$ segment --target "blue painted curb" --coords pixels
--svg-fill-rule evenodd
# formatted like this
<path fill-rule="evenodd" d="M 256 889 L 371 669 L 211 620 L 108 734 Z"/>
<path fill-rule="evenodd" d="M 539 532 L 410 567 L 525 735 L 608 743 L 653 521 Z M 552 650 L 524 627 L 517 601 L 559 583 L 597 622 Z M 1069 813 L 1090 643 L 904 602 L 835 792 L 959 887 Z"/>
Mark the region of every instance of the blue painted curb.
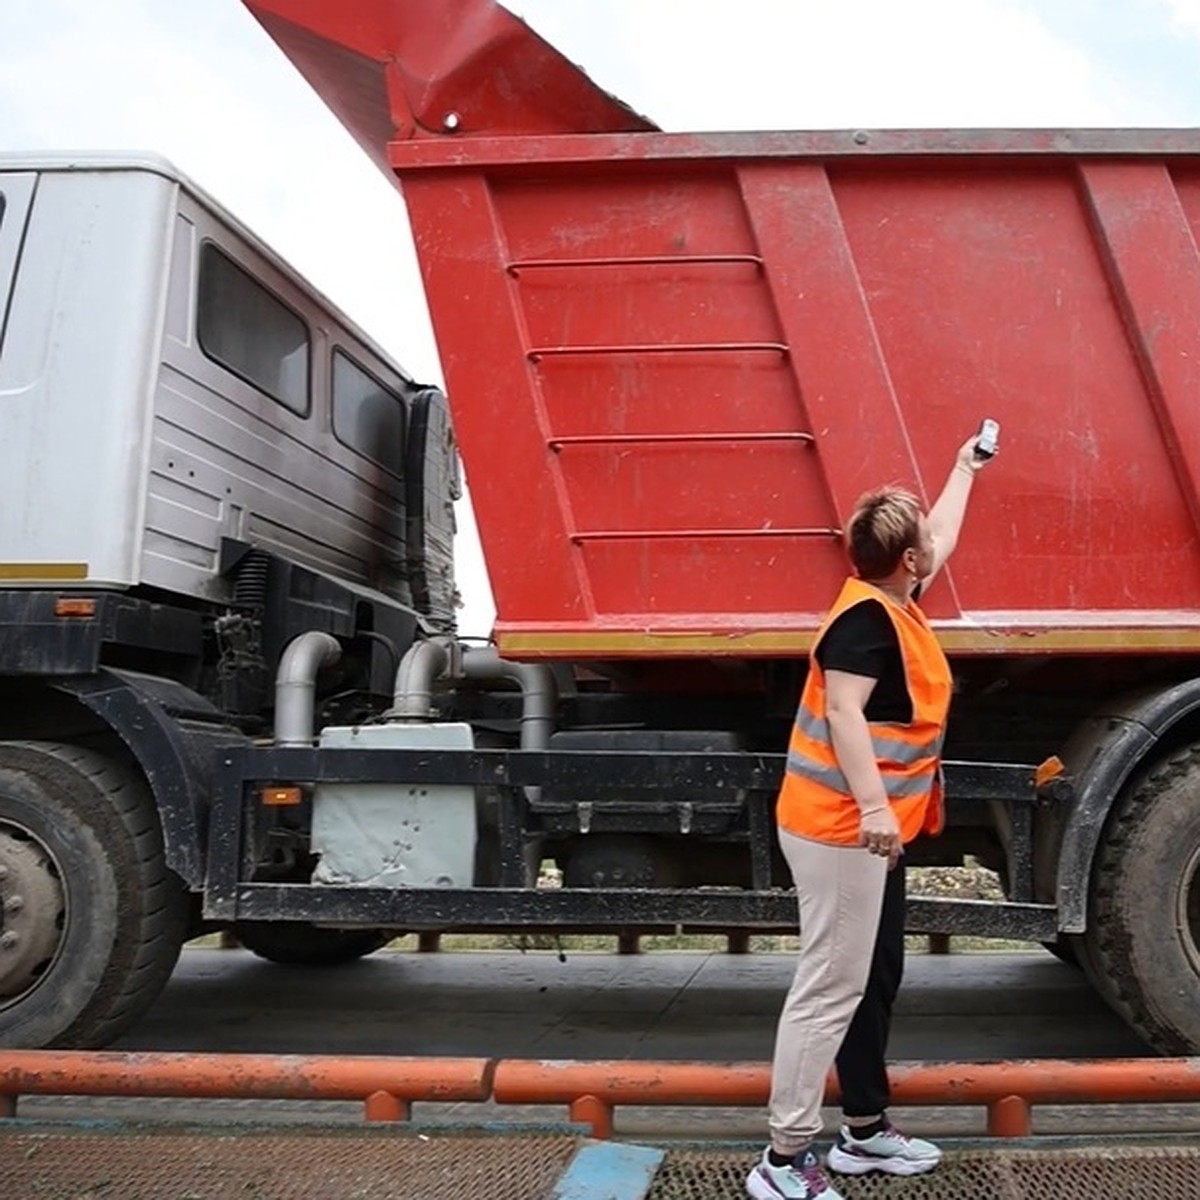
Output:
<path fill-rule="evenodd" d="M 552 1200 L 644 1200 L 666 1152 L 660 1149 L 624 1143 L 600 1141 L 583 1143 L 554 1190 Z"/>

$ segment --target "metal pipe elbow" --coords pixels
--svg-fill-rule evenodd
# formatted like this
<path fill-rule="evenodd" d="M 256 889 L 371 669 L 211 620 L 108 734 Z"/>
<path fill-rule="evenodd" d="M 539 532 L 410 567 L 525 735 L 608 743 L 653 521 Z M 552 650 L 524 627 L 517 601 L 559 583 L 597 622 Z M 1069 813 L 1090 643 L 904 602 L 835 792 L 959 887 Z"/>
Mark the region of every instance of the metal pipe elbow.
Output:
<path fill-rule="evenodd" d="M 501 658 L 494 647 L 482 648 L 469 648 L 463 656 L 463 673 L 467 679 L 490 680 L 506 679 L 516 683 L 522 692 L 521 749 L 536 750 L 546 749 L 549 745 L 556 715 L 557 689 L 552 669 L 547 665 L 511 661 Z"/>
<path fill-rule="evenodd" d="M 432 698 L 433 682 L 450 668 L 451 660 L 451 645 L 448 640 L 435 638 L 415 643 L 403 656 L 396 675 L 392 707 L 386 715 L 391 720 L 429 720 L 432 715 Z"/>
<path fill-rule="evenodd" d="M 316 675 L 321 667 L 335 663 L 341 656 L 341 646 L 335 637 L 322 631 L 308 631 L 291 640 L 281 657 L 276 676 L 275 697 L 275 743 L 280 746 L 307 746 L 312 744 L 314 733 L 315 692 Z"/>

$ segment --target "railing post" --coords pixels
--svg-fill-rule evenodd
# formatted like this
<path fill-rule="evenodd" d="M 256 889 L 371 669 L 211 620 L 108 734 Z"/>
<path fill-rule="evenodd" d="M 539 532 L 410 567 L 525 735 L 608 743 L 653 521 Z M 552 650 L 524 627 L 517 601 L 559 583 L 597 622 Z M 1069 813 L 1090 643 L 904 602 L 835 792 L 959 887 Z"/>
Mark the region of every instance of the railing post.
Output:
<path fill-rule="evenodd" d="M 368 1122 L 403 1122 L 411 1119 L 411 1102 L 387 1091 L 380 1090 L 372 1093 L 364 1099 L 364 1120 Z"/>
<path fill-rule="evenodd" d="M 582 1124 L 591 1126 L 591 1136 L 598 1140 L 608 1140 L 613 1137 L 614 1123 L 614 1112 L 613 1105 L 593 1095 L 584 1095 L 571 1102 L 569 1109 L 569 1118 L 572 1123 Z"/>
<path fill-rule="evenodd" d="M 1030 1136 L 1032 1129 L 1031 1106 L 1025 1098 L 1013 1094 L 994 1101 L 987 1106 L 987 1127 L 990 1136 L 1005 1138 L 1017 1138 Z"/>

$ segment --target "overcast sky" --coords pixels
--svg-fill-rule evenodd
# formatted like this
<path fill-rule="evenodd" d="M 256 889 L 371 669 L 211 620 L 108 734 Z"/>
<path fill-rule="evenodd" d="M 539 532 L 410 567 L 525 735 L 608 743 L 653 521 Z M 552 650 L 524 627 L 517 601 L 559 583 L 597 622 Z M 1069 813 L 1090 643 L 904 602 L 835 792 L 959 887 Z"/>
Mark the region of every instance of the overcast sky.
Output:
<path fill-rule="evenodd" d="M 1200 126 L 1200 0 L 514 0 L 510 6 L 604 86 L 668 130 L 1011 126 Z M 241 218 L 362 325 L 416 377 L 441 381 L 400 199 L 363 156 L 238 0 L 0 0 L 0 147 L 7 149 L 147 149 L 162 152 Z M 464 595 L 463 633 L 487 633 L 493 611 L 467 513 L 462 513 L 459 576 Z"/>

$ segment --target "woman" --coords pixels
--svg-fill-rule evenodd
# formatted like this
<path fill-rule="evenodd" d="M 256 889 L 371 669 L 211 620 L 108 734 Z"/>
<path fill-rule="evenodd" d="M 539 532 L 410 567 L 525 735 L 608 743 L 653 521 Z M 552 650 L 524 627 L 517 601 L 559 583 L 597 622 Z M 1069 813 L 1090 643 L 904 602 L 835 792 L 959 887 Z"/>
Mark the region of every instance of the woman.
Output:
<path fill-rule="evenodd" d="M 888 1121 L 887 1043 L 892 1006 L 902 976 L 905 890 L 902 846 L 921 833 L 938 833 L 943 825 L 939 757 L 951 691 L 950 667 L 916 601 L 956 545 L 975 474 L 986 464 L 973 438 L 962 446 L 941 494 L 926 517 L 912 494 L 892 486 L 862 497 L 848 525 L 848 551 L 857 575 L 847 580 L 817 635 L 792 735 L 777 810 L 779 839 L 795 883 L 800 909 L 801 950 L 777 1031 L 769 1114 L 771 1142 L 746 1182 L 754 1200 L 840 1200 L 810 1146 L 822 1127 L 820 1109 L 828 1070 L 836 1061 L 845 1120 L 826 1161 L 831 1170 L 854 1175 L 876 1170 L 904 1176 L 932 1170 L 942 1155 L 933 1143 L 903 1135 Z"/>

